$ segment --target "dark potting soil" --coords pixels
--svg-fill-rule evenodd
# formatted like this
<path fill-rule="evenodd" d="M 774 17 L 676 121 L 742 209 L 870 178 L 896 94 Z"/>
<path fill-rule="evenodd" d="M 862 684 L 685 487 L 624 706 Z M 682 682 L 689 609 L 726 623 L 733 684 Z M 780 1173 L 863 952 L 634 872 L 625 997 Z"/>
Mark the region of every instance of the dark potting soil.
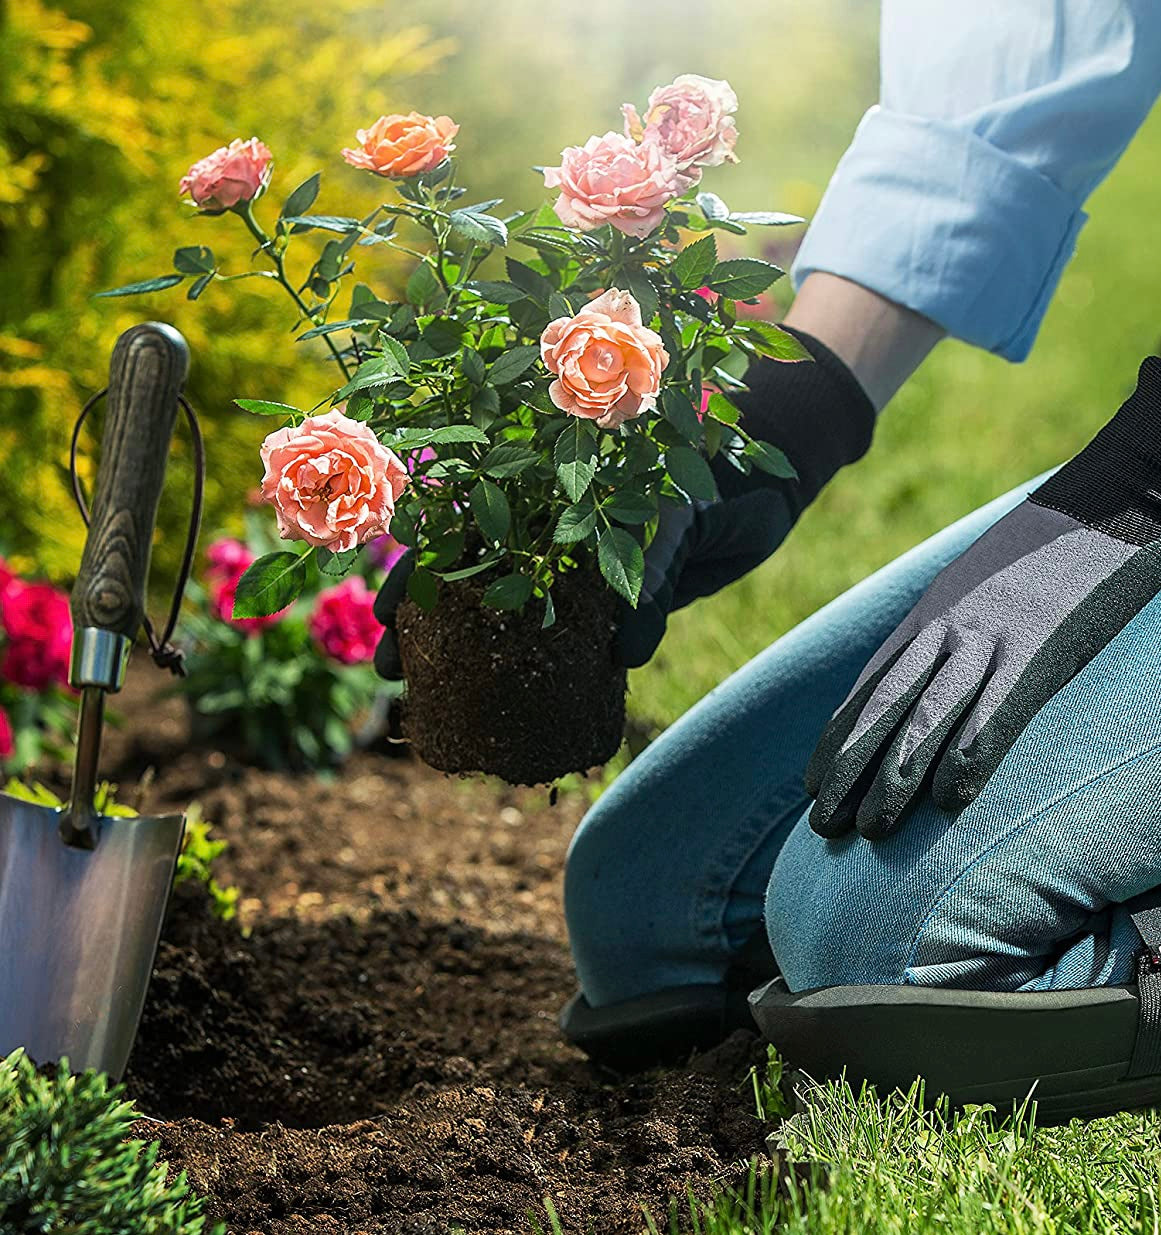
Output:
<path fill-rule="evenodd" d="M 129 800 L 149 766 L 140 804 L 149 811 L 187 805 L 194 796 L 230 845 L 220 877 L 242 886 L 240 925 L 213 920 L 196 891 L 179 890 L 167 921 L 139 1037 L 126 1078 L 129 1093 L 155 1122 L 141 1121 L 135 1134 L 157 1140 L 172 1168 L 185 1170 L 213 1216 L 238 1235 L 531 1232 L 530 1212 L 549 1230 L 542 1200 L 550 1197 L 569 1235 L 644 1232 L 643 1203 L 665 1228 L 670 1203 L 743 1182 L 751 1159 L 762 1154 L 765 1128 L 755 1118 L 746 1074 L 765 1054 L 756 1037 L 743 1033 L 681 1067 L 628 1078 L 597 1070 L 559 1035 L 555 1016 L 575 985 L 560 909 L 560 882 L 566 845 L 585 806 L 581 795 L 567 795 L 552 809 L 544 792 L 444 777 L 410 760 L 360 754 L 333 781 L 244 769 L 219 752 L 188 749 L 181 706 L 147 704 L 140 674 L 119 704 L 131 723 L 108 739 L 107 755 Z"/>
<path fill-rule="evenodd" d="M 436 769 L 453 772 L 489 772 L 513 784 L 536 785 L 607 762 L 620 747 L 625 723 L 626 672 L 612 660 L 616 598 L 596 571 L 572 571 L 561 575 L 552 590 L 556 622 L 544 630 L 542 603 L 529 603 L 520 614 L 483 606 L 480 600 L 489 581 L 486 575 L 439 586 L 439 603 L 429 614 L 407 599 L 397 611 L 397 635 L 408 688 L 403 704 L 403 729 L 418 755 Z"/>

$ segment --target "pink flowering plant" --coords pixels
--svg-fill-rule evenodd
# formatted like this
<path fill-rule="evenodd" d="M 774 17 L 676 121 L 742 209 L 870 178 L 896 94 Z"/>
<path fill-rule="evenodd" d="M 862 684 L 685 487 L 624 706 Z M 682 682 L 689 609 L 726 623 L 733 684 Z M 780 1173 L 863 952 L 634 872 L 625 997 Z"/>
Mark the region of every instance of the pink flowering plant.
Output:
<path fill-rule="evenodd" d="M 0 557 L 0 770 L 11 773 L 27 770 L 44 755 L 63 756 L 71 742 L 75 721 L 75 699 L 67 685 L 72 629 L 68 595 L 49 584 L 21 578 Z"/>
<path fill-rule="evenodd" d="M 101 294 L 120 295 L 186 284 L 193 300 L 215 285 L 256 277 L 279 285 L 295 304 L 299 341 L 322 340 L 342 375 L 338 385 L 307 411 L 252 397 L 236 400 L 245 411 L 283 420 L 262 446 L 261 497 L 275 509 L 280 537 L 299 545 L 262 554 L 234 583 L 232 620 L 260 621 L 286 607 L 322 574 L 342 575 L 369 542 L 415 550 L 408 594 L 424 610 L 436 606 L 440 583 L 482 576 L 485 605 L 514 610 L 539 600 L 546 627 L 554 621 L 552 586 L 564 571 L 594 567 L 631 606 L 637 603 L 643 579 L 643 553 L 664 501 L 713 500 L 716 482 L 706 459 L 720 454 L 737 469 L 794 475 L 782 453 L 751 436 L 729 396 L 755 356 L 795 362 L 808 357 L 781 328 L 743 312 L 784 273 L 768 260 L 718 257 L 716 235 L 803 221 L 775 211 L 735 212 L 702 183 L 708 170 L 737 162 L 736 97 L 728 83 L 686 73 L 651 94 L 643 114 L 626 103 L 623 126 L 563 151 L 557 165 L 540 169 L 554 200 L 526 213 L 503 215 L 500 201 L 467 201 L 455 157 L 456 122 L 415 112 L 380 117 L 341 154 L 391 194 L 360 216 L 317 212 L 318 173 L 291 192 L 275 218 L 263 223 L 256 208 L 271 181 L 272 154 L 258 138 L 234 142 L 192 166 L 180 189 L 199 214 L 234 214 L 255 238 L 254 269 L 227 273 L 207 245 L 184 247 L 174 254 L 175 272 Z M 399 294 L 382 296 L 354 276 L 357 254 L 381 245 L 403 253 L 412 267 Z M 292 262 L 322 236 L 292 277 Z M 342 603 L 363 603 L 355 584 Z"/>
<path fill-rule="evenodd" d="M 355 729 L 387 686 L 376 677 L 370 663 L 381 630 L 372 613 L 374 591 L 360 572 L 338 582 L 319 575 L 292 605 L 274 614 L 241 619 L 234 614 L 238 583 L 269 543 L 270 534 L 251 519 L 246 541 L 221 536 L 208 545 L 199 577 L 189 585 L 185 626 L 193 642 L 186 659 L 187 674 L 172 687 L 189 701 L 196 739 L 225 746 L 249 763 L 274 768 L 314 768 L 337 764 L 353 750 Z M 371 545 L 362 565 L 378 578 L 373 562 L 393 549 L 387 541 Z"/>

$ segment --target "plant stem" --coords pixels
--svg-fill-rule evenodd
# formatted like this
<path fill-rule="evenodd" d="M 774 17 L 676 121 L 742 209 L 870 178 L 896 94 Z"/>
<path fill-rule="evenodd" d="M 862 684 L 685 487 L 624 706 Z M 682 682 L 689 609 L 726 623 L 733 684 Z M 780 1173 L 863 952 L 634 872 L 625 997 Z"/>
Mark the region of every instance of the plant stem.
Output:
<path fill-rule="evenodd" d="M 275 251 L 271 239 L 263 230 L 254 218 L 251 202 L 247 202 L 244 211 L 237 211 L 249 230 L 275 267 L 277 280 L 286 291 L 306 319 L 313 322 L 313 317 L 303 300 L 286 277 L 283 255 Z M 346 380 L 352 376 L 345 362 L 330 336 L 322 336 Z"/>

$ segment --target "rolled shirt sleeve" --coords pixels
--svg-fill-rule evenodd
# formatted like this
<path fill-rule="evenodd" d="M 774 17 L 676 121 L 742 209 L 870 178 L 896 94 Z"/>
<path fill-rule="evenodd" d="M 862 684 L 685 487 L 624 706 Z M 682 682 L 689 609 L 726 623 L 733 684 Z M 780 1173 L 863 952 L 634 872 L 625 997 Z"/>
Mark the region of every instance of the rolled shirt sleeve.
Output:
<path fill-rule="evenodd" d="M 793 272 L 796 285 L 815 270 L 841 275 L 927 316 L 953 335 L 1015 361 L 1026 357 L 1085 220 L 1083 202 L 1114 166 L 1161 90 L 1161 0 L 883 0 L 881 45 L 881 102 L 867 112 L 833 176 L 801 248 Z"/>

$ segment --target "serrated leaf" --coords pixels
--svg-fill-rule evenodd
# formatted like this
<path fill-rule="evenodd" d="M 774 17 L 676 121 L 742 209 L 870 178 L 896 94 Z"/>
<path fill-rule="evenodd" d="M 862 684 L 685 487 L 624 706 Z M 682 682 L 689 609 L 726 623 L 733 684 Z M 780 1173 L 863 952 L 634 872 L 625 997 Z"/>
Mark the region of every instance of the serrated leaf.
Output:
<path fill-rule="evenodd" d="M 483 385 L 486 379 L 486 365 L 479 352 L 470 347 L 465 347 L 461 355 L 461 369 L 466 379 L 474 386 L 479 387 Z"/>
<path fill-rule="evenodd" d="M 106 290 L 95 293 L 93 298 L 113 297 L 137 294 L 163 290 L 174 286 L 182 282 L 185 276 L 178 274 L 168 274 Z"/>
<path fill-rule="evenodd" d="M 549 629 L 555 624 L 556 618 L 555 606 L 550 590 L 544 590 L 545 612 L 541 625 L 541 629 Z"/>
<path fill-rule="evenodd" d="M 452 582 L 468 578 L 487 570 L 497 563 L 504 555 L 502 551 L 489 553 L 478 562 L 470 566 L 447 572 L 437 572 L 441 578 L 448 582 Z"/>
<path fill-rule="evenodd" d="M 471 242 L 489 246 L 505 246 L 508 238 L 506 226 L 500 219 L 476 209 L 458 209 L 452 211 L 449 217 L 452 229 Z"/>
<path fill-rule="evenodd" d="M 462 557 L 465 543 L 465 533 L 462 529 L 454 532 L 444 532 L 433 540 L 429 539 L 427 546 L 419 555 L 418 564 L 437 572 L 452 566 Z"/>
<path fill-rule="evenodd" d="M 634 525 L 646 522 L 657 514 L 658 506 L 656 497 L 649 497 L 644 494 L 627 491 L 613 496 L 602 508 L 609 519 L 625 524 Z"/>
<path fill-rule="evenodd" d="M 510 510 L 506 496 L 500 488 L 486 479 L 480 479 L 469 494 L 469 503 L 473 517 L 480 530 L 488 541 L 495 543 L 501 542 L 507 535 L 511 520 Z"/>
<path fill-rule="evenodd" d="M 478 466 L 481 471 L 494 478 L 503 478 L 516 475 L 538 462 L 540 457 L 539 453 L 520 443 L 508 442 L 501 442 L 491 449 Z"/>
<path fill-rule="evenodd" d="M 772 323 L 756 321 L 752 321 L 744 324 L 739 333 L 750 343 L 759 354 L 779 361 L 809 361 L 812 357 L 805 347 L 791 334 Z"/>
<path fill-rule="evenodd" d="M 467 289 L 491 302 L 501 304 L 510 304 L 525 297 L 526 293 L 523 289 L 511 283 L 500 281 L 475 280 L 466 284 Z"/>
<path fill-rule="evenodd" d="M 438 280 L 431 268 L 425 262 L 417 267 L 408 280 L 405 293 L 408 302 L 417 307 L 421 308 L 429 304 L 442 290 Z"/>
<path fill-rule="evenodd" d="M 556 472 L 562 486 L 572 502 L 577 502 L 590 485 L 596 470 L 596 459 L 597 448 L 590 431 L 582 421 L 574 418 L 573 422 L 561 432 L 554 446 L 553 458 Z"/>
<path fill-rule="evenodd" d="M 661 399 L 663 416 L 688 441 L 695 444 L 701 441 L 703 429 L 696 410 L 685 392 L 676 387 L 668 387 L 663 391 Z"/>
<path fill-rule="evenodd" d="M 384 444 L 395 450 L 410 450 L 436 444 L 456 444 L 465 443 L 486 444 L 489 440 L 486 433 L 472 425 L 452 425 L 429 429 L 406 430 L 394 436 L 384 439 Z"/>
<path fill-rule="evenodd" d="M 550 317 L 554 319 L 571 317 L 575 314 L 569 301 L 561 292 L 555 291 L 549 297 L 548 307 Z"/>
<path fill-rule="evenodd" d="M 805 223 L 805 219 L 799 216 L 781 212 L 765 211 L 755 212 L 732 212 L 729 216 L 730 221 L 745 224 L 765 226 L 782 226 Z"/>
<path fill-rule="evenodd" d="M 652 320 L 659 310 L 659 298 L 655 287 L 644 271 L 635 267 L 628 272 L 627 279 L 630 291 L 639 304 L 643 323 L 647 326 Z"/>
<path fill-rule="evenodd" d="M 692 290 L 704 286 L 717 263 L 716 239 L 712 234 L 708 234 L 682 249 L 673 263 L 672 272 L 677 281 L 683 288 Z"/>
<path fill-rule="evenodd" d="M 567 507 L 558 518 L 553 538 L 555 543 L 562 544 L 574 543 L 586 538 L 594 529 L 597 517 L 596 510 L 591 501 Z"/>
<path fill-rule="evenodd" d="M 722 424 L 733 425 L 737 424 L 740 415 L 738 407 L 726 396 L 720 392 L 715 391 L 710 395 L 707 405 L 707 413 Z"/>
<path fill-rule="evenodd" d="M 280 215 L 283 219 L 293 216 L 299 216 L 309 209 L 318 195 L 321 178 L 321 173 L 315 173 L 302 183 L 289 195 L 284 204 Z"/>
<path fill-rule="evenodd" d="M 547 304 L 555 288 L 549 279 L 525 264 L 509 256 L 506 260 L 506 269 L 511 282 L 522 289 L 525 293 L 544 305 Z"/>
<path fill-rule="evenodd" d="M 697 451 L 689 447 L 676 447 L 666 451 L 665 458 L 666 471 L 677 485 L 692 498 L 703 500 L 713 500 L 717 494 L 713 475 L 705 458 Z"/>
<path fill-rule="evenodd" d="M 362 226 L 360 220 L 351 217 L 328 215 L 301 215 L 297 216 L 284 216 L 283 221 L 301 228 L 305 230 L 316 229 L 344 234 L 359 231 Z"/>
<path fill-rule="evenodd" d="M 707 285 L 722 295 L 734 299 L 744 299 L 758 295 L 785 274 L 779 267 L 759 259 L 741 258 L 719 262 L 712 271 Z"/>
<path fill-rule="evenodd" d="M 256 415 L 290 417 L 302 417 L 306 414 L 299 409 L 278 402 L 248 399 L 235 399 L 234 403 L 245 411 Z"/>
<path fill-rule="evenodd" d="M 410 369 L 411 362 L 406 348 L 401 342 L 389 336 L 382 335 L 383 354 L 391 356 L 398 369 L 400 376 L 406 376 Z"/>
<path fill-rule="evenodd" d="M 211 272 L 215 269 L 215 261 L 213 252 L 207 245 L 181 247 L 174 251 L 173 260 L 174 269 L 184 274 L 199 274 Z"/>
<path fill-rule="evenodd" d="M 302 341 L 344 330 L 349 330 L 369 324 L 371 319 L 349 319 L 330 323 L 314 327 L 298 336 L 296 341 Z"/>
<path fill-rule="evenodd" d="M 402 376 L 398 359 L 392 351 L 386 351 L 382 356 L 374 357 L 360 365 L 355 375 L 332 396 L 332 403 L 336 403 L 353 393 L 385 385 Z"/>
<path fill-rule="evenodd" d="M 429 612 L 435 608 L 438 596 L 437 581 L 436 576 L 426 568 L 417 566 L 407 580 L 407 593 L 411 600 L 422 610 Z"/>
<path fill-rule="evenodd" d="M 499 387 L 513 383 L 529 368 L 539 355 L 539 348 L 533 344 L 513 348 L 504 353 L 493 362 L 488 373 L 488 379 L 492 385 Z"/>
<path fill-rule="evenodd" d="M 598 537 L 598 562 L 601 573 L 618 594 L 622 596 L 632 607 L 636 608 L 644 576 L 644 560 L 641 546 L 632 534 L 620 528 L 605 528 Z"/>
<path fill-rule="evenodd" d="M 320 572 L 327 575 L 341 577 L 347 574 L 354 565 L 361 550 L 357 547 L 337 553 L 319 547 L 315 551 L 315 560 Z"/>
<path fill-rule="evenodd" d="M 270 616 L 284 609 L 300 595 L 306 583 L 307 575 L 305 558 L 290 551 L 276 551 L 257 558 L 239 579 L 236 590 L 232 617 L 247 618 Z"/>
<path fill-rule="evenodd" d="M 774 476 L 787 479 L 796 479 L 798 474 L 785 454 L 779 449 L 766 442 L 755 439 L 747 442 L 743 452 L 760 470 Z"/>
<path fill-rule="evenodd" d="M 433 357 L 443 357 L 459 350 L 466 327 L 463 323 L 442 317 L 437 317 L 422 328 L 421 335 L 423 342 L 431 351 Z"/>
<path fill-rule="evenodd" d="M 515 610 L 521 608 L 533 594 L 533 580 L 527 576 L 517 573 L 513 573 L 495 580 L 485 590 L 482 597 L 482 603 L 491 607 L 503 610 Z"/>
<path fill-rule="evenodd" d="M 716 221 L 728 220 L 730 216 L 730 210 L 723 200 L 713 192 L 703 191 L 696 194 L 696 201 L 699 208 L 707 220 Z"/>

